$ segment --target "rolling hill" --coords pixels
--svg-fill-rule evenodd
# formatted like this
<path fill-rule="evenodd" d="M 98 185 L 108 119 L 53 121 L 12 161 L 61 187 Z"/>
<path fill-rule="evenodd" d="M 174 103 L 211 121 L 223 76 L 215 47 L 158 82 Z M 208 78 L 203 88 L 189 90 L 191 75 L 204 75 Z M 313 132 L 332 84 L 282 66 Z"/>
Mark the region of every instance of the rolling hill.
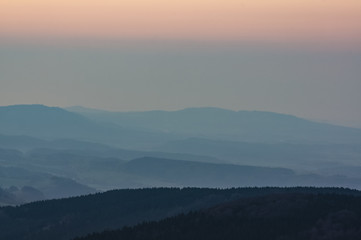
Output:
<path fill-rule="evenodd" d="M 278 142 L 307 143 L 361 143 L 361 129 L 350 128 L 315 122 L 289 115 L 275 113 L 271 112 L 251 111 L 234 111 L 217 108 L 190 108 L 178 111 L 159 111 L 137 112 L 110 112 L 87 109 L 79 108 L 67 108 L 71 111 L 74 111 L 93 120 L 100 122 L 109 122 L 126 128 L 139 129 L 157 132 L 170 133 L 181 136 L 185 138 L 190 137 L 205 138 L 221 140 L 271 143 Z"/>
<path fill-rule="evenodd" d="M 265 143 L 216 140 L 196 138 L 190 138 L 181 140 L 171 141 L 155 149 L 164 152 L 183 153 L 197 155 L 206 155 L 229 162 L 236 164 L 263 166 L 280 166 L 295 169 L 309 170 L 327 168 L 339 168 L 343 165 L 347 165 L 356 166 L 360 164 L 361 148 L 361 144 L 326 144 L 322 143 L 314 144 L 299 144 L 283 142 L 277 143 Z"/>
<path fill-rule="evenodd" d="M 38 200 L 48 199 L 59 198 L 82 195 L 96 192 L 96 190 L 83 184 L 77 182 L 72 179 L 54 175 L 44 172 L 29 170 L 25 168 L 15 167 L 6 167 L 0 166 L 0 178 L 1 186 L 9 188 L 13 188 L 13 187 L 21 189 L 25 187 L 30 187 L 37 191 L 38 191 L 42 194 L 37 194 L 38 197 L 28 197 L 20 192 L 20 194 L 24 196 L 17 199 L 23 199 L 14 203 L 23 203 Z"/>
<path fill-rule="evenodd" d="M 135 225 L 145 221 L 158 220 L 195 210 L 204 209 L 220 204 L 244 198 L 250 198 L 258 196 L 266 196 L 275 194 L 298 193 L 310 194 L 333 193 L 345 195 L 360 196 L 360 192 L 346 189 L 328 188 L 238 188 L 229 189 L 169 188 L 152 189 L 120 190 L 106 192 L 93 195 L 56 200 L 44 201 L 27 204 L 17 207 L 0 207 L 0 239 L 13 240 L 23 240 L 27 239 L 38 240 L 69 240 L 75 237 L 101 231 Z M 259 212 L 263 209 L 260 204 Z M 255 211 L 258 205 L 254 205 Z"/>
<path fill-rule="evenodd" d="M 18 168 L 62 178 L 74 180 L 78 183 L 102 190 L 118 188 L 154 187 L 169 186 L 180 187 L 187 186 L 210 187 L 267 186 L 336 186 L 360 188 L 360 129 L 349 128 L 314 122 L 287 115 L 266 112 L 232 111 L 214 108 L 196 108 L 170 112 L 162 111 L 117 113 L 79 108 L 67 110 L 39 105 L 17 105 L 0 108 L 0 162 L 2 167 Z M 120 150 L 119 146 L 126 147 Z"/>
<path fill-rule="evenodd" d="M 117 146 L 130 147 L 137 147 L 146 146 L 160 142 L 164 143 L 166 140 L 173 139 L 164 134 L 147 132 L 140 131 L 136 129 L 130 129 L 124 128 L 118 125 L 102 123 L 97 123 L 79 114 L 67 111 L 57 107 L 49 107 L 42 105 L 15 105 L 13 106 L 0 107 L 0 134 L 3 135 L 17 136 L 22 135 L 50 140 L 63 139 L 70 139 L 81 140 L 109 144 Z"/>
<path fill-rule="evenodd" d="M 117 231 L 107 231 L 97 234 L 93 234 L 83 238 L 76 238 L 76 240 L 106 240 L 110 239 L 135 240 L 160 240 L 165 239 L 180 240 L 184 239 L 191 240 L 205 239 L 218 240 L 226 239 L 231 240 L 245 239 L 250 240 L 267 240 L 271 239 L 294 240 L 308 239 L 317 240 L 352 240 L 361 238 L 361 197 L 349 196 L 334 194 L 288 194 L 271 195 L 247 199 L 241 199 L 228 203 L 224 203 L 208 209 L 181 215 L 156 222 L 148 222 L 132 227 L 127 227 Z"/>
<path fill-rule="evenodd" d="M 139 181 L 147 187 L 161 186 L 184 187 L 214 187 L 225 188 L 229 187 L 270 186 L 280 186 L 284 187 L 299 186 L 313 186 L 324 187 L 328 186 L 347 187 L 361 189 L 360 178 L 349 178 L 337 175 L 324 176 L 316 174 L 302 173 L 297 173 L 289 169 L 283 168 L 259 167 L 243 165 L 221 164 L 195 162 L 169 159 L 164 159 L 145 157 L 126 162 L 119 167 L 120 171 L 128 174 Z"/>

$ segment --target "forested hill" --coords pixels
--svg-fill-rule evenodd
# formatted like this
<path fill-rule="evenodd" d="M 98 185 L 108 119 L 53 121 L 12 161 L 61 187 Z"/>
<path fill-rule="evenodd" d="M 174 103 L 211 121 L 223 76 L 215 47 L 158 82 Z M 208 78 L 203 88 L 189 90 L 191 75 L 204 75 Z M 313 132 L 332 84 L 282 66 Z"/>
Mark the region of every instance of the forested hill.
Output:
<path fill-rule="evenodd" d="M 361 239 L 361 197 L 333 194 L 316 194 L 286 193 L 259 197 L 248 199 L 241 199 L 230 203 L 226 203 L 209 209 L 183 214 L 157 222 L 150 222 L 141 224 L 134 227 L 125 227 L 121 230 L 115 231 L 108 231 L 97 234 L 93 234 L 83 238 L 76 238 L 76 240 L 179 240 L 197 240 L 201 239 L 214 240 L 237 240 L 241 239 L 254 240 L 303 240 L 307 239 L 318 240 L 352 240 Z"/>
<path fill-rule="evenodd" d="M 192 188 L 156 188 L 152 189 L 122 190 L 117 190 L 91 195 L 66 199 L 44 201 L 32 203 L 16 207 L 0 207 L 0 239 L 13 240 L 29 239 L 34 240 L 68 240 L 78 236 L 84 236 L 93 232 L 99 232 L 109 229 L 119 229 L 125 226 L 131 226 L 146 221 L 158 220 L 195 210 L 204 209 L 223 203 L 243 198 L 285 193 L 336 193 L 346 195 L 361 196 L 361 191 L 338 188 L 244 188 L 222 189 Z"/>

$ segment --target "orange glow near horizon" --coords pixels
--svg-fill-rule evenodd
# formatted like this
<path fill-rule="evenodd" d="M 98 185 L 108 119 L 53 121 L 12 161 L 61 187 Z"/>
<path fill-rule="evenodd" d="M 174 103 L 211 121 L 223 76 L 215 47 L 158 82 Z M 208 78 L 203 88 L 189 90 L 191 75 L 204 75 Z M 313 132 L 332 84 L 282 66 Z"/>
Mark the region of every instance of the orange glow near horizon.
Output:
<path fill-rule="evenodd" d="M 304 42 L 346 45 L 350 44 L 361 45 L 361 0 L 221 0 L 59 0 L 0 0 L 0 37 L 19 38 L 40 38 L 44 37 L 114 39 L 168 39 L 214 41 L 235 41 L 278 42 Z"/>

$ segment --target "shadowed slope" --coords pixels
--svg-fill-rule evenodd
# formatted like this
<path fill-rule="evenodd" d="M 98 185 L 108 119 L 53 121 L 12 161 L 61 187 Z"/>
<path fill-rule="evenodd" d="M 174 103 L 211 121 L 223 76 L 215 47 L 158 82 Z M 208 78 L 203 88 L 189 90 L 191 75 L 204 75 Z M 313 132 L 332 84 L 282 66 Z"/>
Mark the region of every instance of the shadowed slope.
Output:
<path fill-rule="evenodd" d="M 135 240 L 160 240 L 164 239 L 181 240 L 185 239 L 190 240 L 206 239 L 215 240 L 237 240 L 241 239 L 254 240 L 268 240 L 272 239 L 293 240 L 309 239 L 318 240 L 352 240 L 361 238 L 361 198 L 352 196 L 329 194 L 312 195 L 308 194 L 280 194 L 248 199 L 241 199 L 237 201 L 220 205 L 209 209 L 178 216 L 157 222 L 145 223 L 137 226 L 116 231 L 109 231 L 98 234 L 94 234 L 77 240 L 106 240 L 110 239 Z"/>

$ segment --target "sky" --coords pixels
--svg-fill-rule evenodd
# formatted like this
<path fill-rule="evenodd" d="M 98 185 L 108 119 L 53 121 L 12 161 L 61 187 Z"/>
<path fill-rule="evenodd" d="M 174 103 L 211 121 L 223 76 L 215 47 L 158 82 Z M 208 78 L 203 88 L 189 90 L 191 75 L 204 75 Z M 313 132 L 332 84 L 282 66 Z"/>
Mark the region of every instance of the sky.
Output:
<path fill-rule="evenodd" d="M 190 107 L 212 106 L 236 110 L 263 110 L 290 114 L 311 119 L 361 128 L 361 113 L 359 105 L 361 101 L 361 0 L 172 0 L 0 0 L 0 105 L 35 103 L 64 107 L 75 105 L 119 111 L 131 111 L 160 109 L 175 110 Z"/>
<path fill-rule="evenodd" d="M 196 0 L 0 0 L 0 33 L 8 37 L 31 38 L 61 38 L 140 39 L 180 39 L 189 40 L 224 41 L 281 42 L 293 41 L 332 45 L 337 44 L 345 46 L 351 44 L 357 45 L 361 43 L 361 2 L 356 0 Z"/>

